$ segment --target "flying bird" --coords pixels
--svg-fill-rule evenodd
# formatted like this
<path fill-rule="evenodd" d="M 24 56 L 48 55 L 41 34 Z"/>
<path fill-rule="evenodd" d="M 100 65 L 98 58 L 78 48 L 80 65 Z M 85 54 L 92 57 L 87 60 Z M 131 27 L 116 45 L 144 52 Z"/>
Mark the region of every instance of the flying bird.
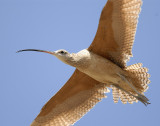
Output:
<path fill-rule="evenodd" d="M 120 99 L 122 103 L 126 104 L 127 102 L 131 104 L 135 102 L 141 101 L 144 105 L 150 104 L 148 98 L 144 96 L 144 92 L 148 89 L 148 85 L 150 82 L 149 78 L 148 69 L 144 67 L 142 67 L 142 63 L 135 64 L 128 66 L 126 64 L 128 60 L 132 57 L 132 47 L 135 37 L 136 29 L 138 21 L 139 14 L 141 9 L 142 1 L 140 0 L 108 0 L 102 11 L 100 18 L 99 23 L 98 29 L 95 37 L 92 43 L 88 48 L 81 51 L 77 53 L 70 53 L 65 50 L 51 51 L 40 50 L 34 49 L 28 49 L 20 50 L 17 52 L 28 51 L 36 51 L 41 52 L 48 53 L 56 57 L 63 62 L 67 64 L 76 68 L 75 72 L 73 74 L 63 87 L 44 105 L 39 114 L 32 123 L 31 126 L 68 126 L 72 125 L 76 122 L 82 117 L 99 102 L 106 97 L 105 93 L 109 92 L 108 88 L 112 88 L 113 99 L 116 104 Z"/>

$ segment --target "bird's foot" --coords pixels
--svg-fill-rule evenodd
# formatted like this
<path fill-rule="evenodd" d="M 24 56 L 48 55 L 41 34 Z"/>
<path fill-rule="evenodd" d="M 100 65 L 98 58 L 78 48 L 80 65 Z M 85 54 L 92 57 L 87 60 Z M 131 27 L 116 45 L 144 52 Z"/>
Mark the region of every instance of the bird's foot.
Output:
<path fill-rule="evenodd" d="M 146 106 L 149 104 L 152 104 L 150 103 L 148 98 L 141 94 L 137 94 L 139 95 L 134 97 L 138 98 L 136 99 L 140 101 Z"/>

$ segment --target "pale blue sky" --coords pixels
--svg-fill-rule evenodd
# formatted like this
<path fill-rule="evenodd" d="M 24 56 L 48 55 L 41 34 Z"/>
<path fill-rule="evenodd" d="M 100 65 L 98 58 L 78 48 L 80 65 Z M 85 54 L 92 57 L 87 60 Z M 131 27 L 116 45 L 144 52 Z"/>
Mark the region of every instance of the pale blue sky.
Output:
<path fill-rule="evenodd" d="M 63 85 L 69 78 L 75 69 L 74 68 L 64 64 L 54 57 L 46 54 L 33 52 L 16 53 L 17 50 L 31 48 L 49 50 L 65 49 L 71 52 L 77 52 L 89 46 L 95 36 L 101 11 L 107 0 L 0 0 L 0 123 L 1 126 L 29 126 L 29 125 L 37 115 L 42 107 Z M 133 48 L 133 57 L 128 64 L 132 64 L 142 62 L 145 66 L 149 68 L 151 76 L 151 82 L 149 90 L 145 93 L 152 104 L 146 107 L 141 103 L 136 103 L 132 105 L 128 104 L 124 105 L 120 102 L 114 105 L 111 93 L 107 94 L 108 98 L 97 104 L 91 111 L 75 124 L 75 126 L 152 126 L 150 125 L 160 126 L 160 78 L 159 74 L 160 70 L 159 66 L 160 64 L 160 0 L 143 0 L 142 13 L 141 11 L 135 42 Z"/>

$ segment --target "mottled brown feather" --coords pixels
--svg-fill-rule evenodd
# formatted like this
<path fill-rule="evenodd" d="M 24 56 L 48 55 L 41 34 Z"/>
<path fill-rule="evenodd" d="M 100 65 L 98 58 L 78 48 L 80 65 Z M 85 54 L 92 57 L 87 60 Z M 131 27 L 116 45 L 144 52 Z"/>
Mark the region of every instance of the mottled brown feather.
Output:
<path fill-rule="evenodd" d="M 105 6 L 102 11 L 101 15 L 97 32 L 95 37 L 92 43 L 88 49 L 89 50 L 110 60 L 119 66 L 123 68 L 126 67 L 126 63 L 132 55 L 132 47 L 135 37 L 136 29 L 139 15 L 141 8 L 142 1 L 140 0 L 108 0 L 107 4 Z"/>
<path fill-rule="evenodd" d="M 56 95 L 51 98 L 42 109 L 40 113 L 36 118 L 31 125 L 32 126 L 69 126 L 73 124 L 83 116 L 92 108 L 99 102 L 104 98 L 106 97 L 104 93 L 109 91 L 108 90 L 105 84 L 101 84 L 97 81 L 93 79 L 81 72 L 77 70 L 76 69 L 74 73 L 65 85 L 58 91 Z"/>
<path fill-rule="evenodd" d="M 142 63 L 137 63 L 139 64 L 134 64 L 129 66 L 124 69 L 128 74 L 128 77 L 126 77 L 136 88 L 141 94 L 145 94 L 143 93 L 146 92 L 148 88 L 148 84 L 150 83 L 149 76 L 150 78 L 150 74 L 148 72 L 147 74 L 148 70 L 148 69 L 144 67 L 142 67 Z M 138 100 L 132 96 L 117 88 L 113 86 L 112 89 L 113 95 L 113 99 L 115 103 L 117 103 L 119 99 L 120 98 L 122 102 L 122 103 L 126 104 L 128 100 L 128 103 L 132 104 L 134 102 L 138 102 Z M 136 93 L 132 91 L 128 90 L 131 94 L 136 95 Z"/>

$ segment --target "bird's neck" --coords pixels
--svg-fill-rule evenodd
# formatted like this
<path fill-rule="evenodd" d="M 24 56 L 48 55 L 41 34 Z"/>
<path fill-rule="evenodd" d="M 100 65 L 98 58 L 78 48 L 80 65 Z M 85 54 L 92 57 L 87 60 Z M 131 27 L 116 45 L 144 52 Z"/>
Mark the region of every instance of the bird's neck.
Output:
<path fill-rule="evenodd" d="M 88 51 L 84 50 L 83 50 L 79 52 L 75 54 L 75 53 L 70 54 L 71 59 L 70 59 L 67 61 L 69 65 L 70 65 L 77 68 L 85 68 L 89 66 L 90 62 L 90 53 Z"/>
<path fill-rule="evenodd" d="M 57 55 L 58 60 L 59 59 L 66 64 L 70 65 L 71 66 L 75 67 L 79 69 L 83 69 L 87 68 L 90 64 L 91 59 L 90 52 L 89 51 L 85 49 L 86 50 L 83 50 L 77 53 L 72 53 L 65 57 L 58 57 Z"/>

